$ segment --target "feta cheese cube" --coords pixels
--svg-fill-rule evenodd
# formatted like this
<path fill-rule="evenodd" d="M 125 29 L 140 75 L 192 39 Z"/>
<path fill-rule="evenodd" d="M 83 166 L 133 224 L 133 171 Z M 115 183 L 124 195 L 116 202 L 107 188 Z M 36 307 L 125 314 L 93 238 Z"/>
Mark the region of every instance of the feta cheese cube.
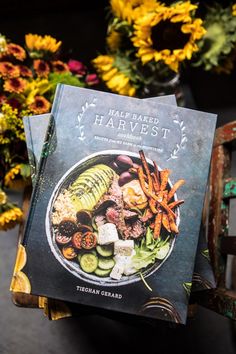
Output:
<path fill-rule="evenodd" d="M 124 256 L 119 254 L 115 255 L 114 259 L 116 263 L 124 267 L 123 274 L 129 276 L 127 275 L 131 275 L 137 272 L 137 269 L 133 267 L 132 257 L 137 253 L 135 251 L 134 248 L 130 256 Z"/>
<path fill-rule="evenodd" d="M 110 274 L 110 277 L 113 279 L 120 280 L 122 276 L 124 269 L 124 265 L 117 263 L 116 263 L 112 270 Z"/>
<path fill-rule="evenodd" d="M 98 244 L 102 245 L 106 245 L 117 241 L 118 239 L 119 241 L 118 233 L 115 225 L 111 223 L 107 223 L 98 227 L 98 235 L 97 240 Z"/>
<path fill-rule="evenodd" d="M 114 243 L 114 252 L 115 256 L 117 254 L 124 256 L 131 256 L 132 252 L 134 249 L 134 241 L 132 240 L 119 240 Z"/>

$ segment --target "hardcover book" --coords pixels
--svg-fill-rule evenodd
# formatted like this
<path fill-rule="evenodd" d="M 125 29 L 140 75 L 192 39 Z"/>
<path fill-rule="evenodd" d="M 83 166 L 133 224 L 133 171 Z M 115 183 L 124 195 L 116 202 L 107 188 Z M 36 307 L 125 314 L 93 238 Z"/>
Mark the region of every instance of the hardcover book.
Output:
<path fill-rule="evenodd" d="M 23 291 L 30 293 L 113 310 L 184 323 L 186 318 L 187 297 L 184 285 L 191 281 L 200 225 L 201 213 L 209 166 L 216 119 L 215 115 L 115 95 L 60 85 L 57 91 L 47 135 L 51 137 L 44 148 L 40 165 L 21 251 L 21 265 L 12 283 L 13 291 L 20 275 L 25 284 Z"/>

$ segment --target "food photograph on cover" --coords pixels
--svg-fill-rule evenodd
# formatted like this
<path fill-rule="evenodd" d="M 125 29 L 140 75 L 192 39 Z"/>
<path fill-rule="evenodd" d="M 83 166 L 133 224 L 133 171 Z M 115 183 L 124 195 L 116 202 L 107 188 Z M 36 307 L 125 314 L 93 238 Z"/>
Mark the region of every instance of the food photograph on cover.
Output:
<path fill-rule="evenodd" d="M 179 207 L 185 200 L 177 199 L 176 190 L 185 182 L 182 178 L 173 185 L 169 179 L 170 170 L 166 169 L 160 169 L 155 161 L 147 161 L 143 151 L 139 151 L 139 155 L 121 151 L 105 151 L 89 157 L 73 166 L 62 178 L 56 187 L 49 204 L 46 222 L 49 244 L 55 256 L 67 269 L 77 276 L 91 283 L 106 285 L 121 285 L 137 281 L 156 271 L 169 256 L 174 245 L 180 221 L 180 214 Z M 155 205 L 158 200 L 158 209 Z"/>

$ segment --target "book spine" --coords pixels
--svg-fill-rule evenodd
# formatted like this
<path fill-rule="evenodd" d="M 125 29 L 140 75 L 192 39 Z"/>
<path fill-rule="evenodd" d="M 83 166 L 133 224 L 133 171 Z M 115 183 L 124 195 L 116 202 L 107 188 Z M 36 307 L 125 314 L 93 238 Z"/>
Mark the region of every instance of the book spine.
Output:
<path fill-rule="evenodd" d="M 51 137 L 53 133 L 55 126 L 55 118 L 57 115 L 59 108 L 61 99 L 60 99 L 63 91 L 64 85 L 59 84 L 57 87 L 51 115 L 45 138 L 43 149 L 39 163 L 38 172 L 35 180 L 34 187 L 38 186 L 40 183 L 40 179 L 43 174 L 47 158 L 48 153 L 50 150 Z M 40 188 L 34 188 L 31 198 L 30 206 L 27 220 L 24 231 L 24 236 L 22 241 L 22 245 L 27 246 L 27 242 L 30 232 L 31 226 L 36 204 L 40 190 Z"/>

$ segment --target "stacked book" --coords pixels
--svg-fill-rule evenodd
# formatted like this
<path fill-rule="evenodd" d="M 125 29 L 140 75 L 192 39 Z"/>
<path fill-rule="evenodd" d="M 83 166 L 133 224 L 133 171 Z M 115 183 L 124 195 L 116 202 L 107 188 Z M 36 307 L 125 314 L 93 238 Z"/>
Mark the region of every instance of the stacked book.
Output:
<path fill-rule="evenodd" d="M 32 171 L 33 193 L 22 240 L 19 246 L 11 286 L 12 293 L 38 296 L 39 307 L 43 307 L 53 314 L 52 318 L 65 317 L 81 311 L 85 307 L 93 311 L 100 309 L 180 323 L 185 323 L 190 292 L 213 287 L 214 281 L 208 257 L 204 230 L 201 226 L 202 212 L 207 183 L 216 118 L 213 114 L 177 107 L 174 95 L 143 99 L 133 98 L 65 85 L 58 85 L 51 114 L 24 118 L 24 122 L 29 156 Z"/>

